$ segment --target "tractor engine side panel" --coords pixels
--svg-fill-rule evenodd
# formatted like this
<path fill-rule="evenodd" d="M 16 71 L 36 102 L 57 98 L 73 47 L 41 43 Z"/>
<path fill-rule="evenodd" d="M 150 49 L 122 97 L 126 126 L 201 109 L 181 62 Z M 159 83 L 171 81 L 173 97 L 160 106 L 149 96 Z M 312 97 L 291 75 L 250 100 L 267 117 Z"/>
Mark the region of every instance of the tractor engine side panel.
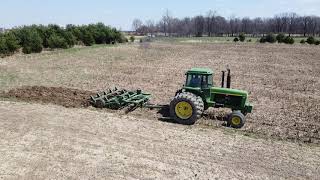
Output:
<path fill-rule="evenodd" d="M 212 94 L 212 101 L 214 101 L 216 107 L 225 107 L 235 109 L 241 109 L 242 104 L 243 100 L 243 96 L 237 96 L 226 94 Z"/>
<path fill-rule="evenodd" d="M 221 107 L 230 108 L 233 110 L 244 110 L 246 101 L 248 96 L 248 93 L 245 91 L 234 89 L 224 88 L 216 87 L 212 87 L 210 90 L 210 99 L 211 101 L 214 105 L 214 107 Z"/>

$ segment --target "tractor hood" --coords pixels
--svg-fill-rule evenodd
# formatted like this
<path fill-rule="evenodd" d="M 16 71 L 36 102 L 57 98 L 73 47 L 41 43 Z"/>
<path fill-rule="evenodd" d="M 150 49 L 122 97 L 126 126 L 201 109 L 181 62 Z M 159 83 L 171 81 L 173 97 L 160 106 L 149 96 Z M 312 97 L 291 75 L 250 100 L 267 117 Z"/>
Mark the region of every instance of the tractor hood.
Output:
<path fill-rule="evenodd" d="M 237 96 L 242 96 L 247 98 L 248 97 L 248 93 L 246 91 L 234 89 L 224 88 L 216 87 L 212 87 L 211 89 L 211 93 L 219 94 L 223 94 Z"/>

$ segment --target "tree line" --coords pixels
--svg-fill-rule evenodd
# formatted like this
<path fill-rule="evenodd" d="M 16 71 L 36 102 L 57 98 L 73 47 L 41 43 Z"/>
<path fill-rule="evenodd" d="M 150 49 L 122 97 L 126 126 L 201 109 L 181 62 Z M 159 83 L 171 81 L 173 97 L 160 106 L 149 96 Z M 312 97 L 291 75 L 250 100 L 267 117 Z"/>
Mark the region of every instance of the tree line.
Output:
<path fill-rule="evenodd" d="M 295 13 L 282 13 L 269 18 L 260 18 L 262 17 L 252 18 L 246 17 L 242 18 L 238 18 L 234 16 L 227 18 L 218 15 L 217 12 L 211 10 L 204 15 L 200 15 L 192 17 L 178 18 L 171 16 L 171 13 L 167 10 L 159 21 L 148 20 L 144 24 L 140 19 L 135 19 L 132 24 L 133 30 L 141 34 L 147 34 L 162 33 L 166 36 L 195 36 L 199 37 L 204 36 L 237 36 L 241 33 L 248 34 L 254 37 L 264 36 L 271 33 L 280 34 L 278 33 L 288 34 L 288 36 L 301 36 L 305 37 L 310 36 L 320 36 L 320 17 L 311 15 L 307 16 L 301 16 Z"/>
<path fill-rule="evenodd" d="M 65 28 L 58 25 L 37 25 L 25 26 L 14 28 L 4 33 L 0 33 L 0 56 L 2 57 L 14 54 L 16 52 L 22 49 L 22 52 L 26 54 L 42 52 L 43 48 L 54 49 L 58 49 L 60 48 L 65 49 L 73 47 L 75 45 L 81 45 L 90 46 L 96 44 L 109 44 L 120 43 L 128 41 L 120 31 L 114 28 L 107 26 L 102 23 L 95 24 L 85 25 L 78 26 L 69 24 Z"/>

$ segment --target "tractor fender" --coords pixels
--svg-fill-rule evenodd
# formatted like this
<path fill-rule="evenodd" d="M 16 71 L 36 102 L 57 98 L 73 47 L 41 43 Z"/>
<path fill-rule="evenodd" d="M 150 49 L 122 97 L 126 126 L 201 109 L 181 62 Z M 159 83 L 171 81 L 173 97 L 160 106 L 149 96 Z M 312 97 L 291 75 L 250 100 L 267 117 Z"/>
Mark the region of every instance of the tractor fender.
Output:
<path fill-rule="evenodd" d="M 175 96 L 176 96 L 181 93 L 186 91 L 184 89 L 180 89 L 176 91 Z"/>

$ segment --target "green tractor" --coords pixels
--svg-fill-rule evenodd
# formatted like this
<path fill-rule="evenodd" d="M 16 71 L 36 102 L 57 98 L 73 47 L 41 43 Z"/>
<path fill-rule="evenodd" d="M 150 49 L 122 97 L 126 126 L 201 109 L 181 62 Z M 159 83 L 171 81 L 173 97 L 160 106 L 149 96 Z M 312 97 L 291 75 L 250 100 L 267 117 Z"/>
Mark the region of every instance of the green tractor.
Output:
<path fill-rule="evenodd" d="M 227 125 L 236 128 L 240 128 L 244 126 L 245 122 L 245 117 L 247 113 L 251 113 L 253 106 L 249 103 L 248 98 L 248 94 L 246 91 L 231 89 L 231 80 L 230 69 L 227 70 L 227 83 L 226 88 L 224 87 L 225 83 L 225 76 L 226 72 L 222 70 L 222 80 L 221 87 L 216 87 L 213 81 L 213 72 L 211 69 L 203 68 L 193 68 L 186 73 L 186 83 L 181 90 L 177 91 L 176 95 L 170 104 L 170 113 L 172 118 L 177 122 L 181 124 L 187 125 L 191 125 L 195 123 L 202 115 L 204 111 L 210 107 L 219 108 L 230 108 L 233 112 L 227 116 Z"/>

